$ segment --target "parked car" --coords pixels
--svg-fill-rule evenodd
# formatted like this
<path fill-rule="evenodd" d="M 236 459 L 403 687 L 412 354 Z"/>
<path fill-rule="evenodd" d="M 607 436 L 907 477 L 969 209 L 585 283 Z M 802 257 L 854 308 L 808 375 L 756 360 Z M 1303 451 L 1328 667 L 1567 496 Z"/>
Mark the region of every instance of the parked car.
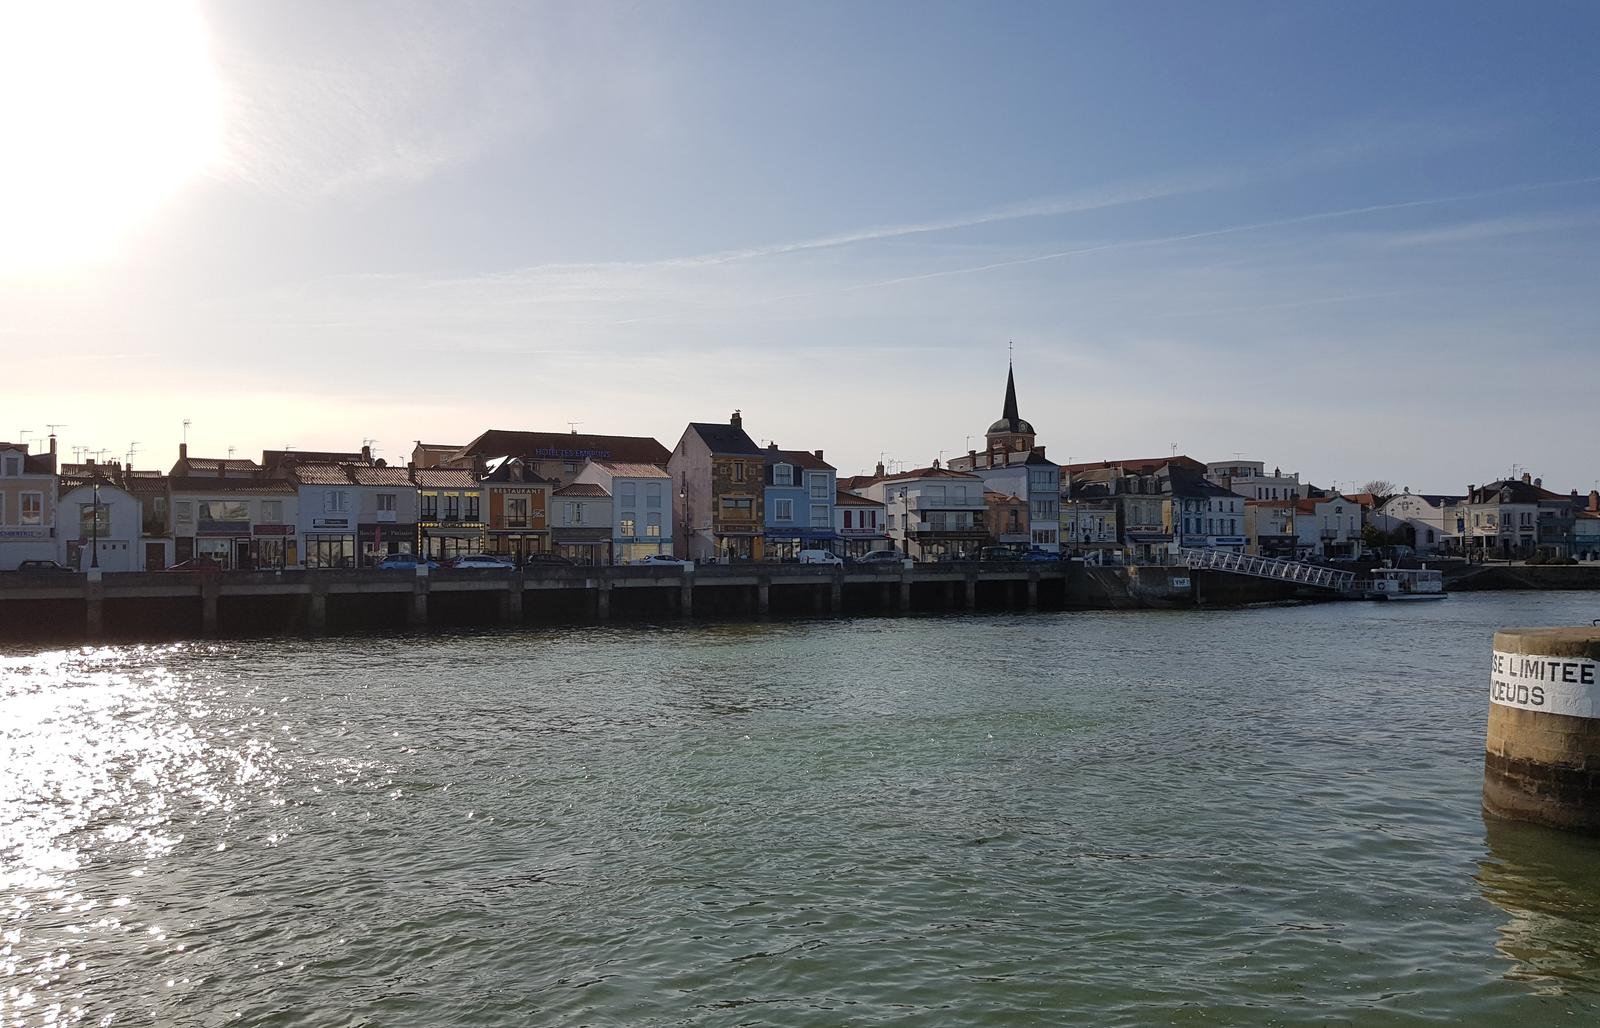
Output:
<path fill-rule="evenodd" d="M 670 554 L 650 554 L 637 561 L 637 565 L 652 566 L 693 567 L 693 561 L 676 557 Z"/>
<path fill-rule="evenodd" d="M 1033 548 L 1022 556 L 1021 560 L 1025 562 L 1046 563 L 1057 563 L 1060 559 L 1060 555 L 1043 550 L 1044 549 Z"/>
<path fill-rule="evenodd" d="M 21 560 L 16 569 L 17 571 L 35 573 L 68 572 L 72 570 L 53 560 L 47 559 Z"/>
<path fill-rule="evenodd" d="M 889 565 L 898 566 L 905 560 L 909 558 L 897 551 L 890 549 L 871 551 L 855 558 L 854 563 L 864 565 Z"/>
<path fill-rule="evenodd" d="M 979 551 L 978 559 L 984 561 L 1014 561 L 1023 559 L 1023 554 L 1013 547 L 1009 546 L 986 546 Z"/>
<path fill-rule="evenodd" d="M 522 566 L 526 567 L 541 566 L 575 566 L 575 562 L 569 558 L 555 553 L 533 553 L 525 556 L 522 561 Z"/>
<path fill-rule="evenodd" d="M 195 557 L 172 565 L 163 570 L 170 571 L 221 571 L 221 563 L 209 557 Z"/>
<path fill-rule="evenodd" d="M 414 570 L 420 565 L 426 565 L 430 570 L 437 569 L 440 565 L 432 559 L 409 553 L 394 553 L 386 556 L 377 565 L 378 570 Z"/>
<path fill-rule="evenodd" d="M 802 564 L 815 564 L 841 566 L 845 563 L 843 559 L 826 549 L 803 549 L 798 552 L 798 562 Z"/>
<path fill-rule="evenodd" d="M 468 570 L 472 569 L 485 570 L 511 570 L 515 567 L 509 560 L 498 556 L 487 554 L 467 554 L 456 557 L 448 563 L 450 568 Z"/>

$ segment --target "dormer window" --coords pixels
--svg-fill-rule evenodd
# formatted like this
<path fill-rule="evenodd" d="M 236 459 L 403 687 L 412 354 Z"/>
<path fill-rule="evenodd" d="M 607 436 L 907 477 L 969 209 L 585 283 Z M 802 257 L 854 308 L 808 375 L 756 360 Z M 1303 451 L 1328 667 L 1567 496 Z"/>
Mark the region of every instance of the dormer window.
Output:
<path fill-rule="evenodd" d="M 793 483 L 793 466 L 786 464 L 780 463 L 774 466 L 774 484 L 778 486 L 791 486 Z"/>
<path fill-rule="evenodd" d="M 18 477 L 21 473 L 22 457 L 13 453 L 9 453 L 5 455 L 3 463 L 4 469 L 4 473 L 6 477 Z"/>

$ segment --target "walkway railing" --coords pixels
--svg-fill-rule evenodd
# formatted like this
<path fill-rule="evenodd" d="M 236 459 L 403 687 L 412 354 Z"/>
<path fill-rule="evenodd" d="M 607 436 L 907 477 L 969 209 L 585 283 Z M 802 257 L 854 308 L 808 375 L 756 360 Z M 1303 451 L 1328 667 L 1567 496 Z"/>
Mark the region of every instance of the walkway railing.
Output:
<path fill-rule="evenodd" d="M 1185 548 L 1180 551 L 1182 560 L 1189 568 L 1214 570 L 1350 593 L 1357 587 L 1354 573 L 1315 565 L 1273 558 L 1254 556 L 1223 550 Z"/>

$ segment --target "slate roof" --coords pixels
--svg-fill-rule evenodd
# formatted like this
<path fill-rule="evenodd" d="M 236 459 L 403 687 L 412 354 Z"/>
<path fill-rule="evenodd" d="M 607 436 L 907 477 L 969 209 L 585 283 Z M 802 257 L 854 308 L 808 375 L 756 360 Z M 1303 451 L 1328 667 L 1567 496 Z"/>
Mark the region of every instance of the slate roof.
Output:
<path fill-rule="evenodd" d="M 836 470 L 833 466 L 809 451 L 799 451 L 777 450 L 769 448 L 767 453 L 774 460 L 785 462 L 807 470 Z"/>
<path fill-rule="evenodd" d="M 696 433 L 708 447 L 713 455 L 747 455 L 760 456 L 764 452 L 742 428 L 738 428 L 726 423 L 689 423 L 688 430 Z"/>
<path fill-rule="evenodd" d="M 630 463 L 665 464 L 671 456 L 670 451 L 654 438 L 571 433 L 500 430 L 488 430 L 460 449 L 459 455 L 488 458 L 514 456 L 535 460 L 566 460 L 603 459 Z"/>
<path fill-rule="evenodd" d="M 358 465 L 345 467 L 356 484 L 364 486 L 379 486 L 412 487 L 413 483 L 407 468 L 399 467 Z M 470 472 L 466 472 L 468 480 L 474 487 L 477 483 L 472 478 Z"/>
<path fill-rule="evenodd" d="M 1206 472 L 1206 466 L 1200 462 L 1189 457 L 1180 455 L 1167 457 L 1127 459 L 1061 465 L 1063 470 L 1070 473 L 1098 470 L 1117 470 L 1127 474 L 1152 474 L 1169 465 L 1201 473 Z"/>
<path fill-rule="evenodd" d="M 56 454 L 48 451 L 36 454 L 30 454 L 26 443 L 0 443 L 0 450 L 18 450 L 23 456 L 23 466 L 25 473 L 34 474 L 52 474 L 56 472 Z"/>
<path fill-rule="evenodd" d="M 970 473 L 954 471 L 943 467 L 927 467 L 899 473 L 885 475 L 881 481 L 889 482 L 913 479 L 948 478 L 968 480 L 972 479 L 981 481 L 981 477 Z"/>

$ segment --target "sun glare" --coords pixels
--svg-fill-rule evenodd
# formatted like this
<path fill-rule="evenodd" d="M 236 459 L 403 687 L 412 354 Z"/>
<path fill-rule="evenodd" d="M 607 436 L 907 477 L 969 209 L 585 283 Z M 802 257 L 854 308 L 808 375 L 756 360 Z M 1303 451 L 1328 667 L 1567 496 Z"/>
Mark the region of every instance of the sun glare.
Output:
<path fill-rule="evenodd" d="M 0 160 L 0 274 L 47 274 L 114 256 L 116 244 L 217 156 L 219 133 L 218 91 L 202 21 L 195 4 L 182 0 L 18 1 L 0 3 L 0 134 L 5 148 Z"/>

